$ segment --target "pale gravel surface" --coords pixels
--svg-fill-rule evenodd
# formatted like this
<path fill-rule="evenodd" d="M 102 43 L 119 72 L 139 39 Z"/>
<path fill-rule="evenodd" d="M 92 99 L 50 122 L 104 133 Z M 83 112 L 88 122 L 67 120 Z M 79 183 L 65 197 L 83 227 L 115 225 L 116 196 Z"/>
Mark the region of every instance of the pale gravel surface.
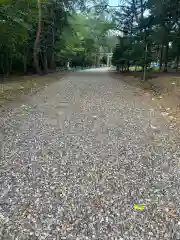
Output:
<path fill-rule="evenodd" d="M 91 239 L 104 240 L 152 240 L 156 239 L 169 240 L 180 239 L 180 175 L 179 171 L 180 165 L 179 131 L 167 123 L 149 97 L 136 94 L 139 90 L 125 85 L 119 80 L 111 78 L 106 70 L 90 70 L 71 74 L 62 80 L 53 84 L 35 96 L 28 99 L 24 104 L 13 109 L 9 116 L 1 116 L 1 149 L 0 176 L 0 229 L 1 239 L 6 240 L 14 239 L 23 240 L 50 240 L 54 239 L 81 240 Z M 147 206 L 144 211 L 138 211 L 132 208 L 134 203 L 143 203 Z"/>

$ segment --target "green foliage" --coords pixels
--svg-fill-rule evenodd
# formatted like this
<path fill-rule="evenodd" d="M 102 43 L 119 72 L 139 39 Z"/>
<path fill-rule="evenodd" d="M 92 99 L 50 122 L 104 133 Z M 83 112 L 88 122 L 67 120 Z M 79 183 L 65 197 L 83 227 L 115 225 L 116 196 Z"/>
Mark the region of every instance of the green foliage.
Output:
<path fill-rule="evenodd" d="M 130 65 L 138 66 L 142 66 L 142 69 L 149 67 L 151 62 L 155 62 L 159 63 L 160 69 L 167 71 L 169 66 L 175 61 L 176 63 L 176 69 L 178 69 L 180 52 L 180 44 L 179 46 L 180 34 L 179 30 L 180 24 L 180 0 L 173 0 L 175 1 L 167 0 L 161 1 L 153 0 L 130 0 L 125 3 L 122 0 L 122 6 L 117 10 L 116 8 L 113 12 L 113 18 L 117 28 L 125 36 L 120 38 L 119 42 L 114 51 L 113 58 L 113 64 L 119 68 L 120 66 L 128 70 Z M 131 39 L 127 47 L 127 38 Z"/>
<path fill-rule="evenodd" d="M 31 31 L 31 26 L 37 11 L 35 3 L 33 7 L 33 1 L 27 0 L 21 1 L 23 0 L 14 1 L 12 0 L 8 1 L 4 1 L 0 3 L 0 33 L 1 31 L 0 39 L 0 63 L 1 61 L 0 69 L 0 73 L 5 73 L 11 71 L 14 63 L 17 62 L 23 63 L 21 61 L 24 57 L 24 52 L 28 41 L 29 35 Z M 31 8 L 30 6 L 31 3 Z"/>
<path fill-rule="evenodd" d="M 106 43 L 107 37 L 107 32 L 110 27 L 110 23 L 99 19 L 94 18 L 94 16 L 90 14 L 87 15 L 74 13 L 75 14 L 70 15 L 68 19 L 69 24 L 72 28 L 66 27 L 64 31 L 56 45 L 56 48 L 61 50 L 58 53 L 58 63 L 66 60 L 71 62 L 71 66 L 91 66 L 96 64 L 96 58 L 95 56 L 98 51 L 100 46 L 103 45 L 103 48 L 108 51 L 110 49 L 105 49 L 108 43 Z"/>
<path fill-rule="evenodd" d="M 95 64 L 95 53 L 97 53 L 100 46 L 104 44 L 107 48 L 108 43 L 105 43 L 108 31 L 111 26 L 111 24 L 99 15 L 95 16 L 92 12 L 88 14 L 82 12 L 85 9 L 84 0 L 74 1 L 69 1 L 59 0 L 53 1 L 45 0 L 0 0 L 0 74 L 8 74 L 14 72 L 19 72 L 38 71 L 39 73 L 44 72 L 44 73 L 55 68 L 56 64 L 63 66 L 67 65 L 68 60 L 75 65 L 90 65 Z M 82 10 L 81 13 L 77 13 L 77 9 Z M 40 32 L 37 31 L 38 27 Z M 40 4 L 39 8 L 38 1 Z"/>

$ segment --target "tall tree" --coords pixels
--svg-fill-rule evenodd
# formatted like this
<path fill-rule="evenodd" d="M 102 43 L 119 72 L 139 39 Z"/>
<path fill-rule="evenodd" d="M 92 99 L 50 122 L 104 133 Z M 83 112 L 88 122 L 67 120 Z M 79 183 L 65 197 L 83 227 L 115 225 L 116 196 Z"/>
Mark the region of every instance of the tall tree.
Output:
<path fill-rule="evenodd" d="M 159 61 L 160 65 L 160 71 L 163 65 L 164 65 L 163 71 L 164 69 L 165 73 L 168 69 L 168 63 L 173 61 L 173 58 L 176 59 L 176 66 L 178 66 L 179 58 L 178 43 L 179 36 L 178 32 L 180 20 L 180 1 L 178 0 L 171 1 L 171 0 L 158 1 L 154 0 L 129 0 L 122 4 L 118 10 L 114 11 L 114 20 L 118 29 L 126 36 L 128 36 L 132 38 L 131 45 L 132 51 L 130 56 L 126 56 L 133 61 L 135 50 L 137 45 L 134 41 L 135 38 L 143 48 L 144 56 L 141 56 L 142 60 L 142 66 L 145 70 L 148 65 L 149 65 L 149 61 Z M 173 47 L 174 51 L 171 51 Z M 177 50 L 175 54 L 175 49 Z M 117 59 L 117 53 L 116 56 Z"/>
<path fill-rule="evenodd" d="M 37 0 L 38 12 L 37 27 L 36 38 L 34 44 L 33 54 L 34 58 L 34 65 L 37 72 L 37 73 L 42 74 L 42 71 L 40 67 L 39 62 L 40 47 L 40 43 L 41 27 L 42 17 L 41 4 L 41 0 Z"/>

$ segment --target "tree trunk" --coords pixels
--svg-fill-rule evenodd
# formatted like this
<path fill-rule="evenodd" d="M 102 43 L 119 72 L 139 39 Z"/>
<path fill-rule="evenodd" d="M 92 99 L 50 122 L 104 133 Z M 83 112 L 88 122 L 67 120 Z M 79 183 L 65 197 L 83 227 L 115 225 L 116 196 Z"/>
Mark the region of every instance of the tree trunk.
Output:
<path fill-rule="evenodd" d="M 168 58 L 169 46 L 169 42 L 166 43 L 165 54 L 164 67 L 164 72 L 167 72 L 168 70 Z"/>
<path fill-rule="evenodd" d="M 54 70 L 56 69 L 55 58 L 54 47 L 55 49 L 55 44 L 56 30 L 57 30 L 55 24 L 55 17 L 54 13 L 55 11 L 54 6 L 55 7 L 53 4 L 54 8 L 53 6 L 51 10 L 52 23 L 51 30 L 52 28 L 51 32 L 52 42 L 51 51 L 50 66 L 51 69 Z"/>
<path fill-rule="evenodd" d="M 39 44 L 40 46 L 40 42 L 41 26 L 41 16 L 42 18 L 41 9 L 41 0 L 37 0 L 38 6 L 38 22 L 37 27 L 36 38 L 34 44 L 33 54 L 34 62 L 34 66 L 38 74 L 42 75 L 42 71 L 39 64 L 39 58 L 40 48 Z"/>
<path fill-rule="evenodd" d="M 25 75 L 27 72 L 27 53 L 24 52 L 23 63 L 23 71 Z"/>
<path fill-rule="evenodd" d="M 144 18 L 143 13 L 144 13 L 143 0 L 140 0 L 140 4 L 141 12 L 141 20 Z"/>
<path fill-rule="evenodd" d="M 176 72 L 178 72 L 179 68 L 179 53 L 176 58 Z"/>
<path fill-rule="evenodd" d="M 12 55 L 10 55 L 9 62 L 9 71 L 8 69 L 9 73 L 12 73 Z"/>
<path fill-rule="evenodd" d="M 52 50 L 51 60 L 50 64 L 50 68 L 53 70 L 57 69 L 56 68 L 55 59 L 54 53 L 54 50 Z"/>
<path fill-rule="evenodd" d="M 128 59 L 127 68 L 128 73 L 130 70 L 130 63 Z"/>
<path fill-rule="evenodd" d="M 9 73 L 10 68 L 9 57 L 9 51 L 7 55 L 6 53 L 6 76 L 8 76 L 10 72 Z"/>
<path fill-rule="evenodd" d="M 44 73 L 47 74 L 48 72 L 48 64 L 47 55 L 47 51 L 44 51 L 43 54 L 43 61 Z"/>
<path fill-rule="evenodd" d="M 159 71 L 163 70 L 162 69 L 163 53 L 164 47 L 162 44 L 160 51 L 160 60 Z"/>

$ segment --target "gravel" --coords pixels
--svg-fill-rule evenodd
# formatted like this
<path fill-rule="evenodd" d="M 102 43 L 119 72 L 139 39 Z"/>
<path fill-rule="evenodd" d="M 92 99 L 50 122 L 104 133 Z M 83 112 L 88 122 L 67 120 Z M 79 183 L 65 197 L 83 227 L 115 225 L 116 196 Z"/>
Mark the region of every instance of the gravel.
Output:
<path fill-rule="evenodd" d="M 33 97 L 26 100 L 23 105 L 13 109 L 5 116 L 1 116 L 1 131 L 0 136 L 1 144 L 0 181 L 0 239 L 7 240 L 15 239 L 22 240 L 58 240 L 62 239 L 73 240 L 110 240 L 152 240 L 156 239 L 169 240 L 180 240 L 180 174 L 179 169 L 180 165 L 179 130 L 171 127 L 171 123 L 167 123 L 150 97 L 133 94 L 137 89 L 109 76 L 108 71 L 96 69 L 71 73 L 61 81 L 54 83 Z M 133 209 L 134 204 L 144 204 L 144 210 Z"/>

